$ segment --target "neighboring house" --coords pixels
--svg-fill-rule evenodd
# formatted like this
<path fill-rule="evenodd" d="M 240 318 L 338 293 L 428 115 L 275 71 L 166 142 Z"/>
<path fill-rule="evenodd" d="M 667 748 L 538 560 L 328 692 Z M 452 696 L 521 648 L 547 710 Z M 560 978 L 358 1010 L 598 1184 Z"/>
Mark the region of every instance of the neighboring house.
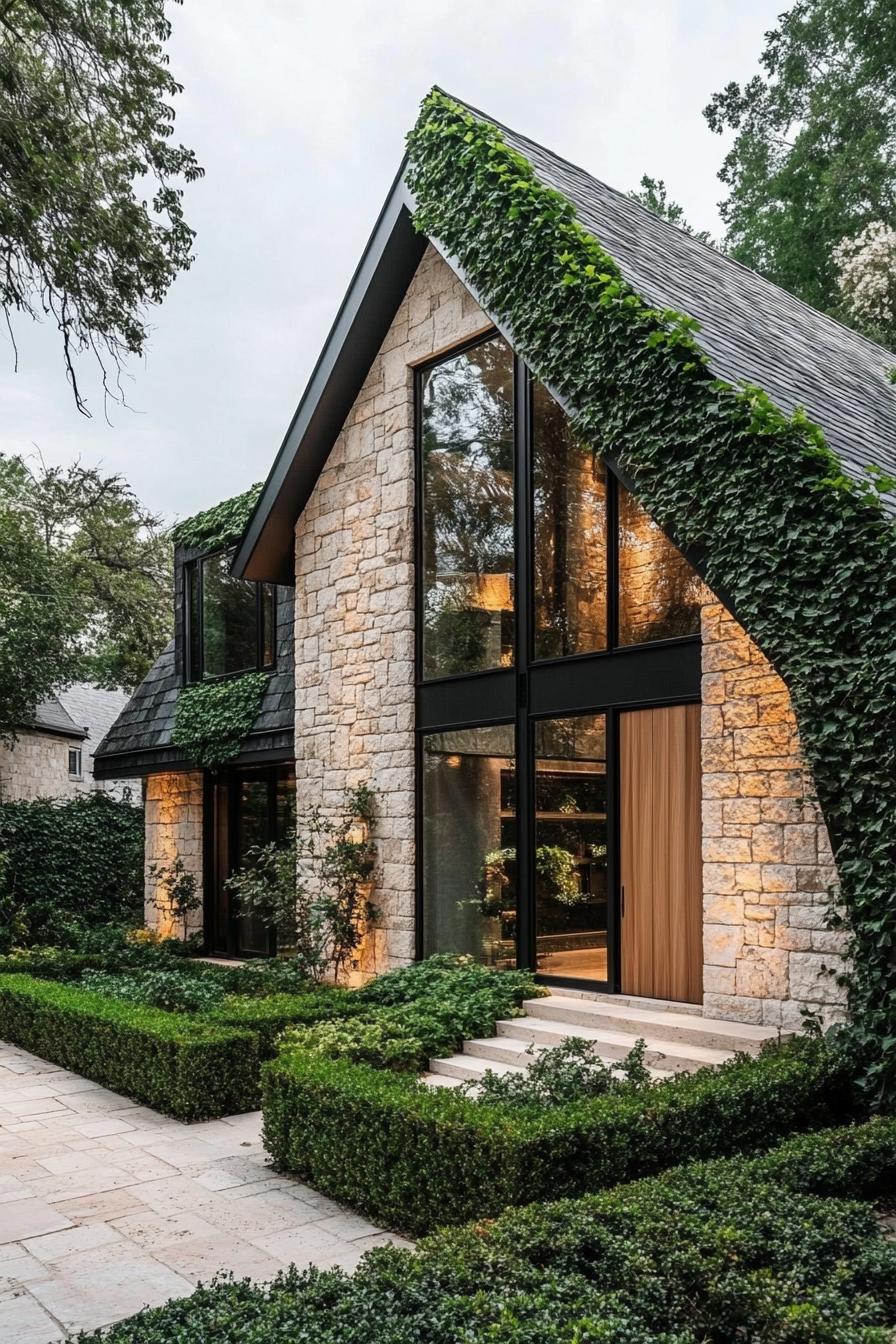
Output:
<path fill-rule="evenodd" d="M 570 988 L 700 1005 L 708 1015 L 758 1024 L 799 1026 L 803 1007 L 836 1017 L 844 992 L 827 970 L 839 968 L 842 942 L 825 920 L 835 868 L 787 688 L 758 648 L 608 465 L 576 442 L 565 413 L 515 353 L 438 244 L 415 232 L 401 170 L 234 558 L 233 573 L 295 597 L 294 628 L 283 629 L 270 700 L 233 771 L 192 773 L 169 746 L 173 705 L 190 670 L 189 619 L 179 619 L 176 639 L 103 745 L 100 770 L 151 770 L 146 820 L 204 874 L 208 945 L 215 950 L 259 951 L 222 936 L 221 876 L 238 853 L 243 832 L 273 834 L 277 781 L 294 778 L 298 799 L 335 815 L 344 786 L 366 779 L 378 789 L 380 966 L 447 949 L 465 951 L 496 965 L 523 964 Z M 508 131 L 504 139 L 574 204 L 580 221 L 609 249 L 626 279 L 651 303 L 688 312 L 701 322 L 700 340 L 718 377 L 763 385 L 786 410 L 804 404 L 850 471 L 873 459 L 885 466 L 896 437 L 895 399 L 881 372 L 886 353 L 546 150 Z M 295 743 L 283 675 L 295 656 Z M 195 558 L 180 557 L 178 603 L 183 606 L 183 571 Z M 275 764 L 260 774 L 256 758 L 262 748 Z"/>
<path fill-rule="evenodd" d="M 96 780 L 93 767 L 94 750 L 128 702 L 127 693 L 100 689 L 88 683 L 77 683 L 48 697 L 38 705 L 33 722 L 21 727 L 13 744 L 0 746 L 0 800 L 9 801 L 42 797 L 65 798 L 98 789 L 121 797 L 128 788 L 135 802 L 140 802 L 141 784 L 140 778 L 124 778 L 107 781 Z"/>

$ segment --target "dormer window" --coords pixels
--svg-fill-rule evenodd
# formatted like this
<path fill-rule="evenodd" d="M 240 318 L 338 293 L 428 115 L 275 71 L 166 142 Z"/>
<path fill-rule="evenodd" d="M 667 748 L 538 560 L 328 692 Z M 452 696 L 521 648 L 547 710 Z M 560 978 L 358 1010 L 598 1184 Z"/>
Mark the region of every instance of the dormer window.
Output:
<path fill-rule="evenodd" d="M 214 553 L 187 564 L 185 573 L 186 593 L 186 624 L 187 680 L 197 681 L 226 676 L 246 671 L 272 669 L 276 662 L 276 589 L 274 585 L 235 578 L 230 571 L 233 549 Z"/>

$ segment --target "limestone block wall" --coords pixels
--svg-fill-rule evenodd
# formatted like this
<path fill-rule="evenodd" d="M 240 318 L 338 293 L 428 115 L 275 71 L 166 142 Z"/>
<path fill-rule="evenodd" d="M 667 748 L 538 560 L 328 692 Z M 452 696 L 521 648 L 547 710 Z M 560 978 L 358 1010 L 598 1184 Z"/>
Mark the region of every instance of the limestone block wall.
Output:
<path fill-rule="evenodd" d="M 0 802 L 41 798 L 69 798 L 81 791 L 84 782 L 70 778 L 68 771 L 68 750 L 82 745 L 78 740 L 46 733 L 21 732 L 13 746 L 0 746 Z"/>
<path fill-rule="evenodd" d="M 830 1021 L 842 1015 L 843 993 L 827 970 L 842 968 L 843 934 L 827 929 L 825 916 L 836 875 L 829 839 L 814 793 L 812 778 L 802 759 L 796 722 L 786 686 L 744 630 L 717 602 L 702 607 L 702 704 L 704 943 L 704 1012 L 713 1016 L 798 1028 L 804 1006 Z"/>
<path fill-rule="evenodd" d="M 152 774 L 147 778 L 145 797 L 145 923 L 167 936 L 183 936 L 183 927 L 180 921 L 175 922 L 167 911 L 158 909 L 155 904 L 156 884 L 150 876 L 150 868 L 155 864 L 167 865 L 179 856 L 198 881 L 197 895 L 202 896 L 203 868 L 203 776 L 201 771 Z M 191 914 L 187 926 L 187 934 L 202 931 L 203 915 L 201 907 Z"/>
<path fill-rule="evenodd" d="M 374 833 L 380 861 L 375 900 L 382 913 L 381 929 L 365 957 L 365 970 L 378 971 L 410 961 L 414 953 L 414 441 L 413 366 L 490 327 L 490 323 L 451 270 L 428 248 L 296 528 L 295 650 L 296 660 L 296 788 L 298 813 L 315 802 L 332 816 L 339 812 L 343 788 L 365 780 L 377 788 L 379 817 Z"/>

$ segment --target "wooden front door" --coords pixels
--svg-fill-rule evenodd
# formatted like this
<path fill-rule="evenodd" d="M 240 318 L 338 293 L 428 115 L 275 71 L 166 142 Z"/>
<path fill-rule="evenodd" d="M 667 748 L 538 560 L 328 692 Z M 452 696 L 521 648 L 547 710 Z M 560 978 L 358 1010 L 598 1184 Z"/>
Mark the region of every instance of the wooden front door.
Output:
<path fill-rule="evenodd" d="M 682 1002 L 702 1001 L 702 907 L 700 797 L 700 705 L 684 705 L 620 713 L 620 871 L 621 893 L 621 992 Z"/>

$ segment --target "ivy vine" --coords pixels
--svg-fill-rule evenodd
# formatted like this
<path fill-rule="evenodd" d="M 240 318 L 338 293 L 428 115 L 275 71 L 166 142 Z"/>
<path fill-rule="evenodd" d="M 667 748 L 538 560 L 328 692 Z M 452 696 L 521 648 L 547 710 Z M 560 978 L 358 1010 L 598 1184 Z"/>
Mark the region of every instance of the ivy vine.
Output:
<path fill-rule="evenodd" d="M 504 142 L 500 131 L 434 89 L 408 139 L 408 183 L 417 200 L 415 226 L 445 247 L 536 374 L 571 408 L 577 433 L 630 476 L 645 507 L 690 555 L 697 557 L 708 584 L 725 599 L 788 686 L 838 865 L 839 907 L 849 933 L 851 1031 L 863 1048 L 863 1081 L 881 1098 L 896 1095 L 896 582 L 896 532 L 878 493 L 894 486 L 888 478 L 854 482 L 801 409 L 787 417 L 757 386 L 736 387 L 714 378 L 696 338 L 698 325 L 686 315 L 651 307 L 626 283 L 613 259 L 581 224 L 569 199 L 540 182 L 531 163 Z"/>
<path fill-rule="evenodd" d="M 184 687 L 178 695 L 172 740 L 196 766 L 209 768 L 218 767 L 237 756 L 245 738 L 251 730 L 259 713 L 268 677 L 262 672 L 248 672 L 241 675 L 217 681 L 202 682 Z"/>
<path fill-rule="evenodd" d="M 240 539 L 255 507 L 263 487 L 261 483 L 256 483 L 243 493 L 220 503 L 177 524 L 171 533 L 175 544 L 194 548 L 213 549 L 233 544 Z"/>

